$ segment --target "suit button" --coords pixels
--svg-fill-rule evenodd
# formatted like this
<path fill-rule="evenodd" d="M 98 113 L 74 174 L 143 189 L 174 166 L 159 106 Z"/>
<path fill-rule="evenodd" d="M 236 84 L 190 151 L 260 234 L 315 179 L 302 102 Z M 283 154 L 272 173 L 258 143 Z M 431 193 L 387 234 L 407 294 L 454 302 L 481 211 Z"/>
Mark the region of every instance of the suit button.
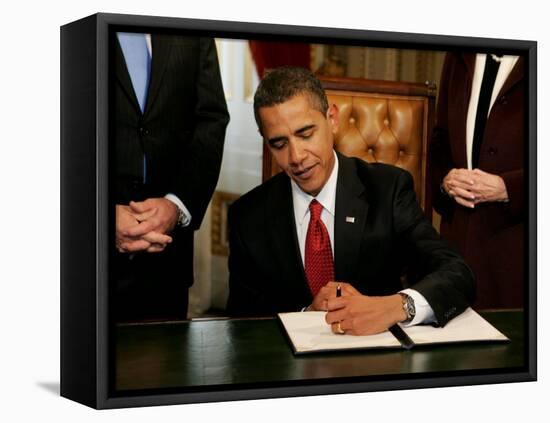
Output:
<path fill-rule="evenodd" d="M 507 98 L 506 96 L 503 96 L 500 98 L 500 102 L 504 105 L 508 104 Z"/>
<path fill-rule="evenodd" d="M 488 151 L 489 155 L 493 155 L 497 154 L 498 150 L 496 148 L 491 147 Z"/>
<path fill-rule="evenodd" d="M 143 127 L 139 127 L 139 129 L 138 130 L 141 135 L 149 135 L 149 130 Z"/>

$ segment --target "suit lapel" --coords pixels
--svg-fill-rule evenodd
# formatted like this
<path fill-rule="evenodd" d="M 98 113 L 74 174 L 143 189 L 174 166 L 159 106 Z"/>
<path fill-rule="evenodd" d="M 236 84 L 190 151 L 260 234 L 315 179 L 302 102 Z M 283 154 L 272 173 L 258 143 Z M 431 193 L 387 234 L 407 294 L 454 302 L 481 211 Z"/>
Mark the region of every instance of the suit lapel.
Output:
<path fill-rule="evenodd" d="M 525 61 L 523 57 L 520 57 L 515 64 L 513 68 L 498 94 L 497 98 L 503 95 L 516 85 L 520 81 L 524 78 L 524 71 Z"/>
<path fill-rule="evenodd" d="M 278 269 L 284 280 L 280 282 L 291 285 L 291 289 L 295 290 L 300 297 L 296 298 L 310 298 L 311 296 L 305 275 L 300 252 L 295 224 L 295 221 L 290 180 L 286 175 L 275 176 L 280 179 L 273 184 L 273 188 L 270 192 L 266 204 L 266 223 L 271 225 L 272 240 L 276 256 L 274 262 L 282 266 Z M 300 281 L 299 285 L 295 281 Z"/>
<path fill-rule="evenodd" d="M 123 90 L 126 94 L 130 102 L 136 111 L 137 113 L 141 114 L 141 110 L 132 84 L 122 49 L 116 36 L 115 47 L 115 58 L 114 63 L 116 79 L 117 79 Z"/>
<path fill-rule="evenodd" d="M 338 154 L 339 168 L 336 193 L 334 230 L 335 276 L 337 280 L 347 282 L 355 280 L 358 259 L 369 206 L 364 195 L 365 188 L 358 176 L 356 166 L 353 160 Z"/>
<path fill-rule="evenodd" d="M 461 55 L 466 69 L 466 84 L 462 93 L 464 97 L 462 102 L 459 103 L 463 105 L 462 110 L 459 111 L 460 115 L 460 121 L 464 123 L 458 126 L 460 133 L 456 139 L 465 140 L 460 145 L 460 147 L 456 153 L 460 153 L 456 159 L 457 166 L 467 168 L 468 166 L 467 154 L 466 137 L 467 119 L 474 74 L 475 70 L 476 57 L 476 53 L 465 53 Z"/>
<path fill-rule="evenodd" d="M 461 55 L 464 62 L 467 70 L 469 81 L 469 83 L 470 87 L 472 83 L 475 70 L 476 57 L 476 53 L 465 53 Z"/>
<path fill-rule="evenodd" d="M 161 35 L 152 34 L 151 38 L 152 46 L 152 54 L 151 75 L 146 104 L 144 114 L 146 114 L 151 108 L 158 94 L 169 58 L 171 48 L 171 44 L 167 38 Z"/>

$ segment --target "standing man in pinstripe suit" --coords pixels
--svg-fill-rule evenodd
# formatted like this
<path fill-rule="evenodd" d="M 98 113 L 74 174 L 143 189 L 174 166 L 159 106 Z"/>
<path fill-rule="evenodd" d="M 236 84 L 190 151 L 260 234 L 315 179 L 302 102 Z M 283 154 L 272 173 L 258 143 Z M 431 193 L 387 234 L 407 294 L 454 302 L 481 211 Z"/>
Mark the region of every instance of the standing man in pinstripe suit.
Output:
<path fill-rule="evenodd" d="M 111 171 L 111 197 L 116 205 L 116 252 L 113 247 L 110 287 L 111 315 L 118 321 L 173 319 L 185 319 L 187 314 L 188 288 L 193 282 L 193 231 L 199 228 L 219 175 L 226 127 L 229 119 L 222 86 L 214 40 L 209 38 L 118 32 L 112 41 L 111 120 L 111 157 L 115 158 Z"/>

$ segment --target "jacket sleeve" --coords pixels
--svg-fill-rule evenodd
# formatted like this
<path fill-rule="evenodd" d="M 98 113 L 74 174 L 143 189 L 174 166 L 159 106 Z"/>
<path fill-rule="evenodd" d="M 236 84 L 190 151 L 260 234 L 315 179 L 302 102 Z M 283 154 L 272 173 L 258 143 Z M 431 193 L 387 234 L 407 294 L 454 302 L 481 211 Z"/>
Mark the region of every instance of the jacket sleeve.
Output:
<path fill-rule="evenodd" d="M 451 169 L 457 167 L 453 161 L 449 138 L 448 118 L 449 116 L 449 79 L 451 71 L 455 64 L 456 58 L 451 54 L 447 54 L 445 60 L 442 71 L 438 96 L 435 124 L 430 139 L 428 150 L 428 164 L 429 186 L 432 192 L 433 204 L 434 209 L 441 215 L 446 215 L 450 214 L 454 205 L 454 201 L 448 196 L 442 192 L 440 188 L 444 178 Z"/>
<path fill-rule="evenodd" d="M 195 125 L 194 131 L 186 152 L 185 164 L 175 176 L 171 192 L 175 193 L 192 215 L 191 228 L 195 230 L 199 228 L 218 180 L 222 160 L 225 132 L 229 119 L 219 68 L 214 40 L 210 38 L 199 38 L 199 51 L 197 67 L 196 104 L 194 109 Z"/>
<path fill-rule="evenodd" d="M 413 263 L 418 273 L 418 280 L 410 286 L 424 296 L 433 310 L 439 326 L 443 326 L 450 320 L 462 312 L 473 302 L 475 295 L 475 280 L 473 274 L 462 258 L 444 242 L 424 215 L 416 200 L 411 175 L 407 172 L 401 172 L 397 180 L 394 197 L 394 226 L 398 239 L 402 242 L 404 247 L 402 251 L 407 255 L 407 261 Z"/>
<path fill-rule="evenodd" d="M 525 191 L 524 170 L 523 169 L 517 169 L 501 173 L 500 175 L 503 179 L 507 190 L 509 201 L 505 203 L 502 203 L 504 210 L 513 221 L 520 219 L 526 208 L 525 205 Z"/>
<path fill-rule="evenodd" d="M 251 316 L 258 316 L 265 315 L 267 310 L 269 310 L 265 292 L 261 290 L 259 284 L 263 281 L 259 280 L 261 273 L 255 270 L 255 263 L 244 242 L 241 235 L 240 223 L 242 219 L 239 213 L 239 205 L 236 203 L 231 206 L 228 213 L 229 235 L 229 246 L 230 252 L 228 261 L 229 275 L 229 295 L 226 308 L 229 315 L 234 317 Z"/>

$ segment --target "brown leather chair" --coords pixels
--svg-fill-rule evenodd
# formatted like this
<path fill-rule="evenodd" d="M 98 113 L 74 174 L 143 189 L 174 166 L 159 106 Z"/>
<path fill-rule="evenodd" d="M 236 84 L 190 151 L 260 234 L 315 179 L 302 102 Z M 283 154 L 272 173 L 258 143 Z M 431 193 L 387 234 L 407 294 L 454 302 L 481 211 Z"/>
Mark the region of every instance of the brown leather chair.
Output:
<path fill-rule="evenodd" d="M 435 86 L 431 84 L 424 84 L 388 81 L 380 81 L 350 78 L 332 78 L 320 77 L 330 102 L 336 104 L 339 109 L 339 129 L 335 139 L 335 149 L 345 155 L 358 157 L 369 162 L 381 162 L 404 168 L 412 174 L 417 197 L 427 216 L 431 219 L 432 210 L 429 192 L 426 188 L 427 175 L 426 156 L 427 140 L 433 125 L 435 98 Z M 280 171 L 270 154 L 268 148 L 264 144 L 263 167 L 263 181 Z"/>

